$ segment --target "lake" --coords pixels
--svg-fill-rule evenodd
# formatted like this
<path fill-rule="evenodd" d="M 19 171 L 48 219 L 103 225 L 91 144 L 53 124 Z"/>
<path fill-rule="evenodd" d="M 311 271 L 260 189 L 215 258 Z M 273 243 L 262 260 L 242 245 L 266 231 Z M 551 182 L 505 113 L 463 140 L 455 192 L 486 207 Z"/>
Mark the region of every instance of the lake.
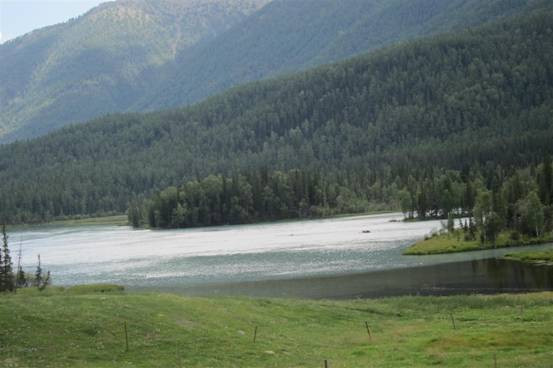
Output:
<path fill-rule="evenodd" d="M 341 297 L 391 295 L 414 293 L 431 293 L 511 291 L 552 289 L 552 267 L 536 267 L 497 259 L 514 248 L 429 256 L 402 256 L 403 249 L 425 235 L 442 227 L 440 221 L 401 222 L 401 213 L 326 219 L 174 230 L 136 230 L 123 226 L 41 227 L 11 232 L 10 237 L 13 253 L 21 245 L 23 252 L 23 264 L 28 272 L 33 270 L 37 254 L 41 255 L 44 269 L 51 270 L 56 285 L 69 285 L 87 283 L 118 283 L 133 289 L 169 290 L 197 295 L 234 295 L 238 294 L 268 296 Z M 524 247 L 524 249 L 540 249 L 548 246 Z"/>

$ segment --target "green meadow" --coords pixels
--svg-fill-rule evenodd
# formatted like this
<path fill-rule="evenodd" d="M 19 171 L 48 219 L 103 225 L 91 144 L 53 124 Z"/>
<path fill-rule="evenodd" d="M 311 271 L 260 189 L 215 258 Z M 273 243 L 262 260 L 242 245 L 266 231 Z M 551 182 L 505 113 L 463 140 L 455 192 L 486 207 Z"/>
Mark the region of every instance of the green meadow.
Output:
<path fill-rule="evenodd" d="M 484 296 L 480 295 L 439 297 L 404 297 L 342 301 L 232 298 L 192 298 L 169 294 L 126 292 L 115 286 L 80 286 L 68 289 L 52 288 L 41 293 L 35 290 L 26 290 L 16 295 L 0 295 L 0 367 L 323 367 L 326 359 L 329 367 L 545 367 L 551 367 L 553 357 L 553 293 Z M 125 337 L 125 324 L 127 329 L 128 350 Z"/>

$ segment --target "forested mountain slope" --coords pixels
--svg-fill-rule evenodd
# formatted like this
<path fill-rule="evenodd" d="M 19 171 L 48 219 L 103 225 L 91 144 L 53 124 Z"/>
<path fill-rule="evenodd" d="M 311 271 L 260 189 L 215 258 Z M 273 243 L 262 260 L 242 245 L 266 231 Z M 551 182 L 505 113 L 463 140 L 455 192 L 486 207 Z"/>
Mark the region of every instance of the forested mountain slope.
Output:
<path fill-rule="evenodd" d="M 84 121 L 108 112 L 125 110 L 158 78 L 157 70 L 175 59 L 176 55 L 186 55 L 191 46 L 216 36 L 266 4 L 268 0 L 119 0 L 102 4 L 83 15 L 64 23 L 40 29 L 0 45 L 0 140 L 35 136 L 73 122 Z"/>
<path fill-rule="evenodd" d="M 422 36 L 462 29 L 538 8 L 550 7 L 546 1 L 508 0 L 338 0 L 275 0 L 220 36 L 196 46 L 194 51 L 178 57 L 167 77 L 161 78 L 159 84 L 133 107 L 134 111 L 187 104 L 244 82 L 256 80 L 340 60 L 390 44 Z"/>
<path fill-rule="evenodd" d="M 321 174 L 356 172 L 365 174 L 367 186 L 378 182 L 388 184 L 438 167 L 460 169 L 477 165 L 494 169 L 497 165 L 521 167 L 541 160 L 545 152 L 553 152 L 553 15 L 551 11 L 540 12 L 460 34 L 442 36 L 394 47 L 285 78 L 249 84 L 185 109 L 159 113 L 111 115 L 85 125 L 70 127 L 29 142 L 0 146 L 0 197 L 3 215 L 13 222 L 48 219 L 53 216 L 123 211 L 132 197 L 213 173 L 230 173 L 257 168 L 279 169 L 294 168 L 319 169 Z"/>
<path fill-rule="evenodd" d="M 70 123 L 78 123 L 109 112 L 140 111 L 179 106 L 193 102 L 238 84 L 338 60 L 399 41 L 480 24 L 503 17 L 549 6 L 549 0 L 231 0 L 137 0 L 121 0 L 101 5 L 83 16 L 66 23 L 39 30 L 0 46 L 0 143 L 40 135 Z"/>

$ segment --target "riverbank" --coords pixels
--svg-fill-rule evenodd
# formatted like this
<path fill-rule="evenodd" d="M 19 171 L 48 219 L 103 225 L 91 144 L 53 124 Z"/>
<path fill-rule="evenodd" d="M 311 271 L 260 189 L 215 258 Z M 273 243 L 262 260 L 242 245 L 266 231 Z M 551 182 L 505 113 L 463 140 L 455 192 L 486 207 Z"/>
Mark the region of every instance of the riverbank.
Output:
<path fill-rule="evenodd" d="M 547 234 L 540 238 L 522 237 L 516 239 L 512 239 L 509 232 L 501 232 L 497 238 L 495 244 L 487 243 L 482 245 L 479 240 L 464 240 L 464 233 L 458 230 L 454 233 L 434 234 L 421 240 L 410 246 L 402 253 L 405 255 L 425 255 L 442 254 L 492 249 L 543 244 L 553 242 L 553 234 Z"/>
<path fill-rule="evenodd" d="M 18 224 L 9 226 L 9 230 L 16 231 L 44 227 L 68 227 L 91 226 L 124 226 L 128 225 L 128 219 L 126 215 L 113 215 L 111 216 L 76 218 L 61 219 L 43 223 L 23 224 Z"/>
<path fill-rule="evenodd" d="M 514 260 L 532 264 L 545 265 L 553 265 L 553 248 L 548 250 L 540 251 L 529 251 L 514 253 L 512 253 L 505 255 L 505 258 L 512 260 Z"/>
<path fill-rule="evenodd" d="M 128 219 L 128 215 L 115 215 L 95 217 L 71 218 L 67 218 L 55 220 L 49 222 L 35 223 L 27 223 L 10 225 L 9 229 L 15 231 L 45 227 L 68 227 L 91 226 L 131 226 Z M 248 223 L 229 225 L 198 226 L 183 228 L 181 229 L 188 229 L 205 228 L 225 226 L 258 225 L 270 224 L 289 223 L 313 220 L 325 220 L 338 219 L 352 217 L 358 217 L 400 213 L 393 209 L 375 209 L 369 211 L 363 212 L 343 213 L 317 217 L 295 218 L 291 218 L 276 220 L 271 220 L 255 221 Z M 176 230 L 173 228 L 150 228 L 147 224 L 136 228 L 139 229 L 165 230 Z"/>
<path fill-rule="evenodd" d="M 550 347 L 553 343 L 553 293 L 483 296 L 477 295 L 454 297 L 408 297 L 365 300 L 329 301 L 229 298 L 188 298 L 170 294 L 128 293 L 104 287 L 101 293 L 93 287 L 63 290 L 52 289 L 41 294 L 34 290 L 15 295 L 1 295 L 0 304 L 2 339 L 0 366 L 83 367 L 158 367 L 175 366 L 198 367 L 214 366 L 267 367 L 319 367 L 327 359 L 330 367 L 379 366 L 394 367 L 438 365 L 444 367 L 494 366 L 509 367 L 527 366 L 547 368 L 553 358 Z M 125 345 L 125 322 L 127 326 L 128 352 Z M 370 329 L 370 337 L 365 322 Z"/>
<path fill-rule="evenodd" d="M 133 226 L 134 229 L 141 230 L 149 229 L 158 231 L 171 230 L 199 229 L 204 228 L 208 229 L 211 228 L 216 228 L 226 226 L 262 225 L 281 224 L 303 222 L 308 221 L 327 220 L 371 216 L 384 215 L 388 214 L 392 215 L 401 213 L 396 210 L 386 209 L 376 209 L 362 212 L 357 212 L 335 213 L 327 215 L 302 217 L 293 217 L 278 219 L 264 219 L 247 222 L 231 224 L 203 225 L 180 227 L 152 227 L 146 224 L 143 224 L 139 226 Z M 401 220 L 394 220 L 394 222 L 398 222 Z M 128 225 L 132 226 L 133 225 L 127 222 Z"/>

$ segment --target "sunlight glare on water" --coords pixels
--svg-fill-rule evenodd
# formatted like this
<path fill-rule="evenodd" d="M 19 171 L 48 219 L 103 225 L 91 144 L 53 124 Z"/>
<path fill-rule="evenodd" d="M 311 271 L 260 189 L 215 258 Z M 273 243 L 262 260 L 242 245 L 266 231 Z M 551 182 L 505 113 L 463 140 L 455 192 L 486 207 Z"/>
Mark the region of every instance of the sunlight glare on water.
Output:
<path fill-rule="evenodd" d="M 199 284 L 207 282 L 248 281 L 276 278 L 299 277 L 314 275 L 329 275 L 404 267 L 443 262 L 445 257 L 407 257 L 401 255 L 402 249 L 430 232 L 441 229 L 441 221 L 401 222 L 401 213 L 327 219 L 174 230 L 134 230 L 130 227 L 104 226 L 40 228 L 10 233 L 12 244 L 21 244 L 23 249 L 23 264 L 31 271 L 37 254 L 41 254 L 44 268 L 51 270 L 56 284 L 65 285 L 95 282 L 113 282 L 131 286 L 169 286 Z M 476 255 L 450 255 L 447 261 L 466 259 Z"/>

